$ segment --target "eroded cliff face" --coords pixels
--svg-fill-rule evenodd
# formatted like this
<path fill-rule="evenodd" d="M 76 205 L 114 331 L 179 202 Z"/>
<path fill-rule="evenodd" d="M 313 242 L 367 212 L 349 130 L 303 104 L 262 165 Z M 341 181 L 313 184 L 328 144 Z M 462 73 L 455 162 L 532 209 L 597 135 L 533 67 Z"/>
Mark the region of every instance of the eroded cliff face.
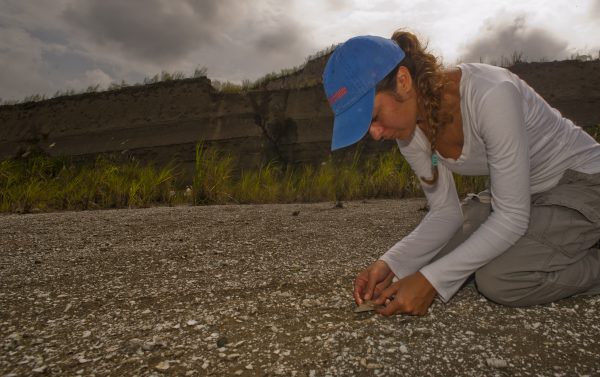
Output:
<path fill-rule="evenodd" d="M 326 154 L 327 140 L 330 136 L 329 125 L 332 119 L 320 87 L 315 86 L 299 90 L 270 90 L 241 93 L 220 93 L 214 90 L 208 79 L 191 79 L 94 94 L 88 94 L 14 106 L 0 107 L 0 159 L 19 157 L 34 147 L 52 156 L 69 155 L 84 159 L 107 153 L 116 153 L 125 159 L 134 158 L 144 161 L 155 161 L 161 164 L 173 160 L 188 163 L 194 160 L 196 142 L 203 141 L 239 156 L 242 166 L 250 166 L 276 158 L 290 162 L 313 159 L 312 154 L 322 149 L 321 157 Z M 301 149 L 297 143 L 306 144 Z"/>
<path fill-rule="evenodd" d="M 196 142 L 202 141 L 237 156 L 240 168 L 254 167 L 272 160 L 293 164 L 321 162 L 328 157 L 333 117 L 320 84 L 320 74 L 327 59 L 321 58 L 296 74 L 268 83 L 263 89 L 238 93 L 218 93 L 206 78 L 181 80 L 127 88 L 117 91 L 86 94 L 12 106 L 0 106 L 0 159 L 17 158 L 36 148 L 52 156 L 69 155 L 78 160 L 90 160 L 101 154 L 115 155 L 125 160 L 136 159 L 145 162 L 155 162 L 161 165 L 174 160 L 188 167 L 194 164 Z M 552 105 L 583 127 L 600 124 L 600 61 L 576 62 L 558 62 L 521 64 L 511 68 L 533 87 Z M 366 140 L 362 146 L 366 155 L 389 147 L 394 143 L 378 143 Z M 339 153 L 350 154 L 355 150 L 351 147 Z"/>

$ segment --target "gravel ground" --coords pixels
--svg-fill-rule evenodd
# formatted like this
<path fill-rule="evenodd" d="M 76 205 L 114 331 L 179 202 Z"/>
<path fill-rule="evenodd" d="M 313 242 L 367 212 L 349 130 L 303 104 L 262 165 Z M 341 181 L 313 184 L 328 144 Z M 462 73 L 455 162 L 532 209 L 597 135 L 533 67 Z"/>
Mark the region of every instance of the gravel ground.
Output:
<path fill-rule="evenodd" d="M 435 301 L 426 317 L 395 316 L 387 319 L 371 312 L 355 314 L 351 291 L 354 274 L 414 228 L 423 215 L 423 199 L 344 202 L 344 208 L 334 208 L 333 203 L 159 208 L 0 216 L 0 376 L 51 375 L 116 375 L 367 376 L 401 375 L 414 376 L 600 376 L 600 297 L 578 297 L 547 305 L 521 309 L 501 307 L 480 296 L 472 285 L 464 288 L 448 305 Z"/>

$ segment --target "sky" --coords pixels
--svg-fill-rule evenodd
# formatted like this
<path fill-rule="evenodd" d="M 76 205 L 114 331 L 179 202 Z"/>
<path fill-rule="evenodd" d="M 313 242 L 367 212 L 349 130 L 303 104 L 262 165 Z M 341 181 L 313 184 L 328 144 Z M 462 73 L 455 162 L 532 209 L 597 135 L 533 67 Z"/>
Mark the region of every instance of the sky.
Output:
<path fill-rule="evenodd" d="M 377 35 L 389 37 L 398 28 L 415 32 L 446 65 L 472 61 L 496 62 L 517 52 L 526 60 L 561 60 L 576 54 L 588 54 L 597 59 L 600 53 L 600 0 L 454 0 L 450 1 L 436 0 L 187 0 L 0 0 L 0 101 L 22 100 L 26 96 L 38 94 L 51 97 L 55 92 L 69 90 L 81 91 L 98 84 L 101 91 L 113 83 L 138 83 L 163 71 L 191 76 L 196 68 L 206 68 L 209 78 L 224 81 L 240 82 L 245 79 L 254 80 L 270 72 L 301 65 L 309 55 L 357 35 Z"/>

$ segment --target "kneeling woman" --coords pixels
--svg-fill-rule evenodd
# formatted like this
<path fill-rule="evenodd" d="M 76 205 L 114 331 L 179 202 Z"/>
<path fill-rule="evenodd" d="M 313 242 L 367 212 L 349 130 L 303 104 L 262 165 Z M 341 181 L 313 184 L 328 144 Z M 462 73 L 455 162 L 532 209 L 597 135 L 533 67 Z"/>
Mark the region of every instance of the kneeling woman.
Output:
<path fill-rule="evenodd" d="M 379 313 L 386 315 L 397 313 L 425 315 L 436 294 L 446 303 L 473 273 L 478 290 L 491 300 L 505 305 L 522 306 L 546 303 L 577 294 L 600 294 L 600 251 L 597 244 L 600 238 L 600 145 L 590 136 L 547 104 L 532 88 L 506 69 L 482 64 L 461 64 L 453 69 L 443 70 L 434 57 L 425 51 L 412 33 L 397 31 L 391 39 L 369 36 L 355 37 L 337 47 L 328 62 L 323 75 L 325 91 L 335 115 L 332 150 L 354 144 L 368 133 L 375 139 L 396 140 L 403 155 L 419 178 L 430 209 L 418 227 L 357 276 L 354 285 L 354 297 L 357 304 L 369 299 L 386 306 Z M 490 190 L 460 203 L 451 172 L 466 175 L 489 175 Z"/>

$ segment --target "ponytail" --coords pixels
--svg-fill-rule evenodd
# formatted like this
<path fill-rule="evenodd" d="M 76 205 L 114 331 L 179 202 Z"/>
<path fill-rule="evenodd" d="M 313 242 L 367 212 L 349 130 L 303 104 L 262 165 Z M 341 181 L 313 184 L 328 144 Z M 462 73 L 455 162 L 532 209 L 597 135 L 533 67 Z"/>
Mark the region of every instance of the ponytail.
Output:
<path fill-rule="evenodd" d="M 442 114 L 441 105 L 443 90 L 446 82 L 441 65 L 435 56 L 426 51 L 427 46 L 423 47 L 415 35 L 407 31 L 397 30 L 391 38 L 402 48 L 406 55 L 400 64 L 377 85 L 376 91 L 391 91 L 395 93 L 395 79 L 399 67 L 403 66 L 407 68 L 411 75 L 417 95 L 417 104 L 424 112 L 426 121 L 428 126 L 426 132 L 431 144 L 432 164 L 432 172 L 433 178 L 430 180 L 420 176 L 420 179 L 430 185 L 436 184 L 438 177 L 437 158 L 435 154 L 437 138 L 440 129 L 448 122 L 450 117 L 446 114 Z"/>

